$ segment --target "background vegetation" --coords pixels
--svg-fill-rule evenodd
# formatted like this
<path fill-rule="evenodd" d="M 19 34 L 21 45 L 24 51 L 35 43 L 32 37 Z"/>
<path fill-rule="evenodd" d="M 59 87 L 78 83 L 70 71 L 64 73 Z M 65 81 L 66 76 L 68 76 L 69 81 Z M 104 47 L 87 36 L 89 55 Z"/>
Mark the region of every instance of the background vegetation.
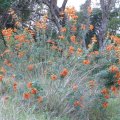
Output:
<path fill-rule="evenodd" d="M 3 120 L 31 120 L 40 120 L 38 119 L 47 120 L 99 120 L 119 120 L 120 118 L 119 112 L 120 104 L 119 100 L 120 96 L 119 89 L 120 91 L 120 34 L 119 36 L 120 23 L 119 19 L 120 15 L 119 0 L 100 0 L 99 7 L 97 8 L 91 8 L 91 0 L 86 0 L 85 4 L 80 7 L 80 11 L 76 11 L 74 7 L 66 7 L 67 0 L 63 0 L 63 3 L 61 7 L 57 7 L 57 0 L 38 0 L 34 1 L 30 0 L 15 0 L 7 1 L 1 0 L 0 3 L 0 43 L 0 106 L 1 104 L 0 113 L 0 119 Z"/>

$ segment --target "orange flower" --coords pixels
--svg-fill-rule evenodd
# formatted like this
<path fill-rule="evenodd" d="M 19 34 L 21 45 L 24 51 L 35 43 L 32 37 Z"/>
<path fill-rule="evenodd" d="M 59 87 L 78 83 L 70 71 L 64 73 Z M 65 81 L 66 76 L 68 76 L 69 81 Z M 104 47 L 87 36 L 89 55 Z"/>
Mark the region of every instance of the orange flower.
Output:
<path fill-rule="evenodd" d="M 47 43 L 55 45 L 57 44 L 52 40 L 48 39 L 50 40 L 47 40 Z"/>
<path fill-rule="evenodd" d="M 95 28 L 94 27 L 93 25 L 90 25 L 89 28 L 91 31 Z"/>
<path fill-rule="evenodd" d="M 104 97 L 105 99 L 109 99 L 111 97 L 109 95 L 105 95 Z"/>
<path fill-rule="evenodd" d="M 72 87 L 74 91 L 77 91 L 78 87 L 77 83 L 76 85 L 75 83 Z"/>
<path fill-rule="evenodd" d="M 90 63 L 90 61 L 88 60 L 84 60 L 83 63 L 85 65 L 89 65 Z"/>
<path fill-rule="evenodd" d="M 62 72 L 60 74 L 61 77 L 63 77 L 67 76 L 68 72 L 68 69 L 64 68 Z"/>
<path fill-rule="evenodd" d="M 36 88 L 32 88 L 31 90 L 31 94 L 37 94 L 38 90 Z"/>
<path fill-rule="evenodd" d="M 115 86 L 111 86 L 111 91 L 116 92 L 117 90 L 117 89 Z"/>
<path fill-rule="evenodd" d="M 5 65 L 9 64 L 11 62 L 9 60 L 5 59 L 4 62 Z"/>
<path fill-rule="evenodd" d="M 79 17 L 76 15 L 76 11 L 74 7 L 67 7 L 65 10 L 65 11 L 69 18 L 69 19 L 73 18 L 71 19 L 77 19 Z"/>
<path fill-rule="evenodd" d="M 21 43 L 24 43 L 26 38 L 27 37 L 23 34 L 19 35 L 17 35 L 16 34 L 15 39 Z"/>
<path fill-rule="evenodd" d="M 107 45 L 106 48 L 107 51 L 111 51 L 113 49 L 113 45 Z"/>
<path fill-rule="evenodd" d="M 62 35 L 57 37 L 62 40 L 66 38 Z"/>
<path fill-rule="evenodd" d="M 3 75 L 0 75 L 0 83 L 3 79 Z"/>
<path fill-rule="evenodd" d="M 13 90 L 16 91 L 17 91 L 17 82 L 14 82 L 13 85 Z"/>
<path fill-rule="evenodd" d="M 119 68 L 117 66 L 113 65 L 109 67 L 109 71 L 112 73 L 118 72 L 119 70 Z"/>
<path fill-rule="evenodd" d="M 74 48 L 75 47 L 71 46 L 69 48 L 69 53 L 73 54 L 74 52 Z"/>
<path fill-rule="evenodd" d="M 68 30 L 64 27 L 62 27 L 60 31 L 64 33 L 65 32 Z"/>
<path fill-rule="evenodd" d="M 38 103 L 44 102 L 43 101 L 43 97 L 41 96 L 40 95 L 37 99 Z"/>
<path fill-rule="evenodd" d="M 33 64 L 29 64 L 31 65 L 28 65 L 27 69 L 30 71 L 32 71 L 34 69 L 34 65 Z"/>
<path fill-rule="evenodd" d="M 12 67 L 12 63 L 10 63 L 10 61 L 6 59 L 4 60 L 4 64 L 10 67 Z"/>
<path fill-rule="evenodd" d="M 76 41 L 76 35 L 75 37 L 74 35 L 70 37 L 70 39 L 74 44 Z"/>
<path fill-rule="evenodd" d="M 1 72 L 4 74 L 6 73 L 6 70 L 3 66 L 0 71 Z"/>
<path fill-rule="evenodd" d="M 47 27 L 45 22 L 41 21 L 40 22 L 36 22 L 35 25 L 38 29 L 46 29 Z"/>
<path fill-rule="evenodd" d="M 15 24 L 16 26 L 20 26 L 20 22 L 18 20 Z"/>
<path fill-rule="evenodd" d="M 108 106 L 108 102 L 105 102 L 102 104 L 103 108 L 107 108 Z"/>
<path fill-rule="evenodd" d="M 11 63 L 9 63 L 8 66 L 11 67 L 14 65 Z"/>
<path fill-rule="evenodd" d="M 79 102 L 78 100 L 74 102 L 74 105 L 75 107 L 80 106 L 80 100 Z"/>
<path fill-rule="evenodd" d="M 57 75 L 53 75 L 55 74 L 51 75 L 51 80 L 55 81 L 56 79 L 57 81 Z"/>
<path fill-rule="evenodd" d="M 18 58 L 20 58 L 24 57 L 25 53 L 26 52 L 22 51 L 18 53 Z"/>
<path fill-rule="evenodd" d="M 25 92 L 27 93 L 23 93 L 23 98 L 26 100 L 30 99 L 31 96 L 29 92 Z"/>
<path fill-rule="evenodd" d="M 120 85 L 120 78 L 117 82 L 118 85 Z"/>
<path fill-rule="evenodd" d="M 73 20 L 74 18 L 74 20 L 78 19 L 78 16 L 77 15 L 72 15 L 74 16 L 71 16 Z"/>
<path fill-rule="evenodd" d="M 27 87 L 30 88 L 32 88 L 32 82 L 28 82 L 30 83 L 27 83 Z"/>
<path fill-rule="evenodd" d="M 108 94 L 108 92 L 107 88 L 103 88 L 101 91 L 101 93 L 105 95 L 106 94 Z"/>
<path fill-rule="evenodd" d="M 115 43 L 120 44 L 120 38 L 116 36 L 112 35 L 111 34 L 111 38 Z"/>
<path fill-rule="evenodd" d="M 79 48 L 78 47 L 77 52 L 78 55 L 82 53 L 83 52 L 81 48 Z"/>
<path fill-rule="evenodd" d="M 7 37 L 11 37 L 13 32 L 14 31 L 10 28 L 8 29 L 6 29 L 2 30 L 2 34 Z"/>

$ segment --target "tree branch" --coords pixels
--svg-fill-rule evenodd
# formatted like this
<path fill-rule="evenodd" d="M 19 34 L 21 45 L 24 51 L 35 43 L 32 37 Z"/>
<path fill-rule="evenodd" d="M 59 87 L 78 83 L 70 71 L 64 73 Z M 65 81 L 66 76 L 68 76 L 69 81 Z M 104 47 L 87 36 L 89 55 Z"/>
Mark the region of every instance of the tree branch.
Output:
<path fill-rule="evenodd" d="M 69 0 L 64 0 L 61 8 L 59 9 L 65 10 L 66 5 L 68 1 Z"/>

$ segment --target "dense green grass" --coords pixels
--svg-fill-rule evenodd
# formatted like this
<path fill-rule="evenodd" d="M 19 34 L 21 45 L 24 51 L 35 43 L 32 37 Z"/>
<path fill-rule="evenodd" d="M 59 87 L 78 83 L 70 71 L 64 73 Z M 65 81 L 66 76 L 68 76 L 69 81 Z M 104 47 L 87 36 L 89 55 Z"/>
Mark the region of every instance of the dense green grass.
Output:
<path fill-rule="evenodd" d="M 107 110 L 108 118 L 110 120 L 120 120 L 120 97 L 116 98 L 113 98 L 109 100 L 109 106 Z"/>
<path fill-rule="evenodd" d="M 34 107 L 32 106 L 30 106 L 26 108 L 25 106 L 21 105 L 20 106 L 16 104 L 18 103 L 16 101 L 18 100 L 9 100 L 5 102 L 4 103 L 1 99 L 0 104 L 0 120 L 69 120 L 69 119 L 65 117 L 66 118 L 61 118 L 55 117 L 57 118 L 52 118 L 46 113 L 45 113 L 38 111 L 34 111 Z M 120 100 L 119 100 L 120 98 L 113 98 L 109 100 L 109 107 L 106 109 L 107 113 L 107 120 L 120 120 Z M 94 115 L 93 113 L 93 117 L 94 119 Z"/>
<path fill-rule="evenodd" d="M 46 113 L 41 112 L 39 111 L 35 111 L 33 105 L 32 107 L 30 106 L 26 108 L 26 107 L 21 104 L 22 105 L 17 105 L 17 101 L 16 103 L 17 100 L 9 100 L 5 102 L 4 103 L 1 99 L 0 103 L 0 107 L 1 105 L 0 110 L 0 120 L 70 120 L 65 117 L 66 118 L 59 118 L 55 117 L 57 118 L 52 118 Z"/>

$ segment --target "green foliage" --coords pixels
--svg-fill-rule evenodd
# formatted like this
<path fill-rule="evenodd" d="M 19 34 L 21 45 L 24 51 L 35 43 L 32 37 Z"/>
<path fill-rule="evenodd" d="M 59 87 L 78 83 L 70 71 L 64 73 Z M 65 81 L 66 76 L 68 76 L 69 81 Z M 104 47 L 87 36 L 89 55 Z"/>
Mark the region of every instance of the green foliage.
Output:
<path fill-rule="evenodd" d="M 16 0 L 0 0 L 0 14 L 1 14 L 9 9 L 12 3 L 13 2 Z"/>
<path fill-rule="evenodd" d="M 111 65 L 115 65 L 119 69 L 118 59 L 116 55 L 116 51 L 114 49 L 110 50 L 106 50 L 106 46 L 110 45 L 114 42 L 110 40 L 104 40 L 104 46 L 103 50 L 95 51 L 98 50 L 94 43 L 95 42 L 90 41 L 91 37 L 96 34 L 95 30 L 88 31 L 86 41 L 92 44 L 91 48 L 86 50 L 82 47 L 80 39 L 86 38 L 85 34 L 87 30 L 85 31 L 79 28 L 78 25 L 77 20 L 70 20 L 70 23 L 74 26 L 76 30 L 71 31 L 71 25 L 66 26 L 65 32 L 61 32 L 62 40 L 52 29 L 51 31 L 40 26 L 34 26 L 35 32 L 34 30 L 35 35 L 34 36 L 29 32 L 29 28 L 23 28 L 18 25 L 16 31 L 14 31 L 11 29 L 6 29 L 7 33 L 12 30 L 12 34 L 3 35 L 6 41 L 8 51 L 3 54 L 4 63 L 2 65 L 5 69 L 2 68 L 0 73 L 2 78 L 1 83 L 1 93 L 8 97 L 8 106 L 5 106 L 11 110 L 11 105 L 13 106 L 12 112 L 18 111 L 17 112 L 18 119 L 48 119 L 54 119 L 56 116 L 56 120 L 62 118 L 74 120 L 84 120 L 88 119 L 93 120 L 108 120 L 107 111 L 107 106 L 103 106 L 105 102 L 110 102 L 102 93 L 103 88 L 108 89 L 110 98 L 114 93 L 110 91 L 111 86 L 119 86 L 115 78 L 116 72 L 112 72 L 108 69 Z M 101 13 L 99 12 L 94 14 L 91 23 L 99 26 L 98 22 L 101 18 L 96 15 Z M 1 116 L 6 117 L 4 112 L 10 113 L 9 109 L 5 111 L 4 105 L 1 111 Z M 35 114 L 39 112 L 43 113 L 43 116 L 38 116 Z M 12 104 L 9 104 L 10 100 L 16 100 Z M 43 97 L 41 101 L 37 101 L 39 97 Z M 9 113 L 7 118 L 11 119 L 12 117 Z M 28 87 L 28 83 L 32 83 L 32 85 Z M 37 90 L 37 92 L 30 92 L 33 90 Z M 74 38 L 75 35 L 77 37 L 72 40 L 71 37 Z M 42 24 L 46 25 L 43 20 Z M 24 96 L 26 92 L 28 96 Z M 16 119 L 16 114 L 14 116 Z M 95 21 L 96 18 L 98 21 Z"/>

